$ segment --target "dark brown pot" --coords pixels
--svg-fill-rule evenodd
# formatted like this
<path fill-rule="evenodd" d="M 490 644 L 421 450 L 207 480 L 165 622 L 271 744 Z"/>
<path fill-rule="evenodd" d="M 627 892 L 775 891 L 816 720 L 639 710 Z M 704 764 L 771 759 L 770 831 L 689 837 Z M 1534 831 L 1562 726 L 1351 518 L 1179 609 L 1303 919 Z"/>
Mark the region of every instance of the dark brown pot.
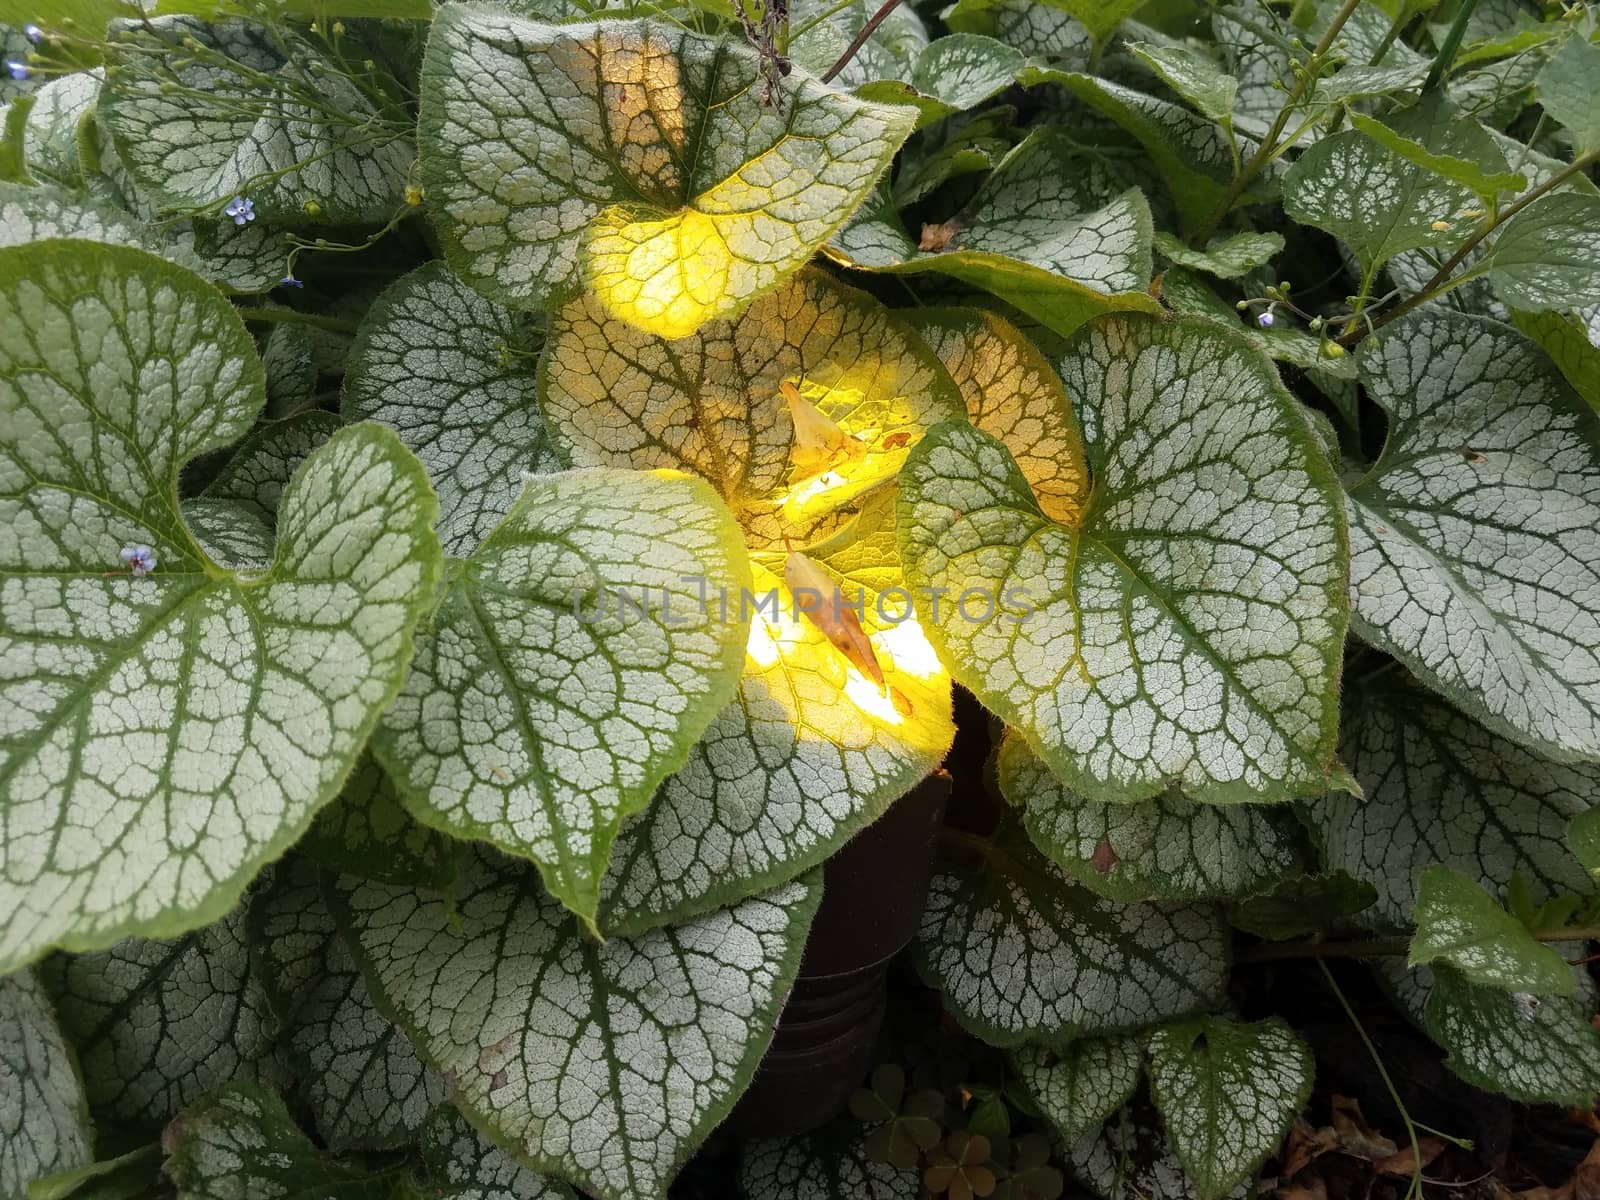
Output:
<path fill-rule="evenodd" d="M 913 938 L 920 918 L 951 781 L 947 774 L 936 771 L 895 803 L 881 818 L 858 834 L 824 864 L 824 895 L 807 941 L 804 958 L 768 1051 L 752 1083 L 724 1127 L 728 1132 L 747 1137 L 791 1136 L 819 1127 L 841 1111 L 868 1071 L 886 1003 L 886 976 L 889 963 Z"/>

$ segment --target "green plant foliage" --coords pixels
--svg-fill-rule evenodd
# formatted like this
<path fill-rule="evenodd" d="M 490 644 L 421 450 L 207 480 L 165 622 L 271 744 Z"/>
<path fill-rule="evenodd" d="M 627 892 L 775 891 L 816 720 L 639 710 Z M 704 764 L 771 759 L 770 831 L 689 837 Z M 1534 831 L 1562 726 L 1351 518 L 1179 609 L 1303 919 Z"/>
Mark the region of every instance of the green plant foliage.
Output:
<path fill-rule="evenodd" d="M 1062 782 L 1109 801 L 1147 800 L 1177 780 L 1193 799 L 1224 801 L 1276 798 L 1325 786 L 1333 779 L 1336 657 L 1344 623 L 1343 528 L 1329 473 L 1265 360 L 1204 323 L 1159 323 L 1122 318 L 1091 326 L 1071 342 L 1061 362 L 1067 393 L 1077 405 L 1097 486 L 1082 517 L 1068 524 L 1045 514 L 1007 445 L 964 424 L 940 426 L 912 451 L 902 481 L 898 532 L 908 577 L 917 587 L 942 587 L 952 596 L 977 587 L 1011 607 L 988 623 L 961 619 L 954 603 L 928 632 L 955 676 L 1020 732 Z M 1253 577 L 1250 595 L 1221 596 L 1208 584 L 1206 563 Z M 1280 530 L 1271 549 L 1251 546 L 1267 529 Z M 1019 620 L 1019 592 L 1035 610 Z M 1280 637 L 1294 648 L 1287 657 L 1277 650 Z"/>
<path fill-rule="evenodd" d="M 1177 1153 L 1202 1200 L 1221 1200 L 1274 1150 L 1311 1091 L 1313 1065 L 1309 1048 L 1279 1019 L 1245 1026 L 1215 1018 L 1201 1018 L 1158 1029 L 1149 1040 L 1151 1091 Z"/>
<path fill-rule="evenodd" d="M 1406 1200 L 1526 1159 L 1462 1124 L 1460 1095 L 1543 1146 L 1552 1114 L 1600 1095 L 1600 127 L 1600 23 L 1590 5 L 1522 0 L 643 0 L 0 1 L 0 1200 L 1060 1200 L 1245 1200 L 1259 1193 L 1381 1193 L 1412 1139 L 1427 1137 Z M 1367 1103 L 1376 1154 L 1320 1157 L 1328 1091 Z"/>
<path fill-rule="evenodd" d="M 141 251 L 64 241 L 0 251 L 6 282 L 0 306 L 9 333 L 0 351 L 11 487 L 0 508 L 16 537 L 5 553 L 7 570 L 28 570 L 31 585 L 0 613 L 8 639 L 29 650 L 54 682 L 47 689 L 16 679 L 18 721 L 6 731 L 3 777 L 8 799 L 28 805 L 32 830 L 79 829 L 71 841 L 8 840 L 0 855 L 25 854 L 38 865 L 0 886 L 13 914 L 0 941 L 0 962 L 19 966 L 53 945 L 103 947 L 130 933 L 172 934 L 223 915 L 258 868 L 290 845 L 337 788 L 410 661 L 411 628 L 440 568 L 431 524 L 436 505 L 424 473 L 393 436 L 370 425 L 343 431 L 306 464 L 286 492 L 273 564 L 244 578 L 213 563 L 186 529 L 177 507 L 177 473 L 185 461 L 242 435 L 264 400 L 262 370 L 243 328 L 219 296 L 196 278 Z M 105 330 L 123 331 L 90 359 L 74 331 L 92 308 Z M 119 572 L 119 551 L 129 545 L 150 547 L 155 569 L 143 577 Z M 68 441 L 40 436 L 67 412 Z M 51 381 L 49 410 L 28 379 Z M 120 765 L 131 756 L 150 765 L 130 773 Z"/>
<path fill-rule="evenodd" d="M 973 844 L 934 875 L 915 950 L 918 967 L 966 1027 L 995 1045 L 1013 1045 L 1038 1036 L 1061 1039 L 1137 1027 L 1209 1007 L 1217 1002 L 1225 973 L 1220 923 L 1213 911 L 1193 905 L 1117 905 L 1086 890 L 1038 852 L 1014 822 L 1006 822 L 992 840 Z"/>
<path fill-rule="evenodd" d="M 1473 985 L 1541 996 L 1572 996 L 1574 989 L 1573 975 L 1560 953 L 1534 940 L 1527 929 L 1470 880 L 1440 865 L 1427 870 L 1422 879 L 1414 915 L 1416 930 L 1409 950 L 1408 965 L 1448 964 L 1452 972 Z"/>

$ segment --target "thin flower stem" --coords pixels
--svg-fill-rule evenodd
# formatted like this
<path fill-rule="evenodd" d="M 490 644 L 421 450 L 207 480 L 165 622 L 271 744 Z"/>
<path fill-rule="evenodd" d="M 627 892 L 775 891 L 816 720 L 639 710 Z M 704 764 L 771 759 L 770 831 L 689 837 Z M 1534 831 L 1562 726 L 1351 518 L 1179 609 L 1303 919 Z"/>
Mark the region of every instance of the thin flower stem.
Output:
<path fill-rule="evenodd" d="M 1290 90 L 1275 120 L 1253 155 L 1235 175 L 1210 215 L 1191 240 L 1192 246 L 1203 247 L 1208 243 L 1249 183 L 1272 159 L 1279 139 L 1288 123 L 1294 110 L 1320 72 L 1323 61 L 1331 50 L 1339 33 L 1363 0 L 1344 0 Z"/>
<path fill-rule="evenodd" d="M 1372 323 L 1365 332 L 1371 333 L 1456 285 L 1450 282 L 1450 276 L 1489 235 L 1534 201 L 1600 161 L 1600 149 L 1580 156 L 1561 170 L 1483 222 L 1475 233 L 1445 261 L 1419 291 Z M 1346 330 L 1337 340 L 1348 347 L 1358 341 L 1366 334 L 1359 330 Z"/>
<path fill-rule="evenodd" d="M 840 57 L 821 77 L 821 82 L 826 83 L 831 82 L 853 58 L 879 26 L 901 2 L 901 0 L 886 0 L 883 4 L 875 11 Z"/>
<path fill-rule="evenodd" d="M 1467 24 L 1478 0 L 1463 0 L 1439 49 L 1422 89 L 1424 94 L 1441 86 L 1445 75 L 1453 63 L 1464 36 Z"/>
<path fill-rule="evenodd" d="M 1405 1125 L 1413 1154 L 1413 1173 L 1411 1183 L 1406 1194 L 1408 1200 L 1421 1196 L 1423 1167 L 1420 1143 L 1416 1127 L 1381 1057 L 1362 1023 L 1325 963 L 1319 962 L 1319 966 L 1327 983 L 1362 1041 Z"/>

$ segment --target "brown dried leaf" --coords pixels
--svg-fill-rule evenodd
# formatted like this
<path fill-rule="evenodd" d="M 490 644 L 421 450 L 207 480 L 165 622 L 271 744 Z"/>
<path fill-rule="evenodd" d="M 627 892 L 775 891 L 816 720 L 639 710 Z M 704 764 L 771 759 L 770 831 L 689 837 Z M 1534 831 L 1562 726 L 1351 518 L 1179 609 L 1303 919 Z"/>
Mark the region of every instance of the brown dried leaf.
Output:
<path fill-rule="evenodd" d="M 1416 1163 L 1412 1148 L 1408 1143 L 1392 1155 L 1373 1162 L 1374 1170 L 1379 1174 L 1394 1177 L 1409 1177 L 1415 1173 Z M 1445 1143 L 1435 1138 L 1423 1137 L 1418 1139 L 1418 1145 L 1421 1152 L 1421 1165 L 1425 1168 L 1438 1158 L 1445 1148 Z"/>
<path fill-rule="evenodd" d="M 922 227 L 918 246 L 919 250 L 926 252 L 942 252 L 960 231 L 959 223 L 954 219 L 940 223 L 925 223 Z"/>

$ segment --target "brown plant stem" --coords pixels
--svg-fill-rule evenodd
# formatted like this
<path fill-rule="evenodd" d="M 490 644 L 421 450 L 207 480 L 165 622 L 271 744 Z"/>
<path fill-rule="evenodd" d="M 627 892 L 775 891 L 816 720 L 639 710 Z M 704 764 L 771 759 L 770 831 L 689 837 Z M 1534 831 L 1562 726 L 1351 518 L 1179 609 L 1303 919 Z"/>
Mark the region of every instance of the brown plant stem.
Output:
<path fill-rule="evenodd" d="M 901 0 L 887 0 L 876 10 L 838 59 L 820 78 L 823 83 L 831 82 L 853 58 L 879 26 L 901 2 Z"/>

